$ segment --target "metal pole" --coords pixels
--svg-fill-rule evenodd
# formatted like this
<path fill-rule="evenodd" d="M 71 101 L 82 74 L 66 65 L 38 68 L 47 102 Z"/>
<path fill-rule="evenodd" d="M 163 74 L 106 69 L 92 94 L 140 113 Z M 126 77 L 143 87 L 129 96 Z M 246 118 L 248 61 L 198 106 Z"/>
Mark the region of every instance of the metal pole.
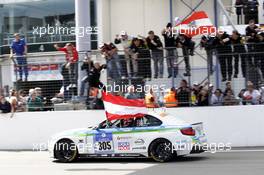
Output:
<path fill-rule="evenodd" d="M 218 88 L 220 87 L 219 76 L 220 76 L 219 71 L 218 60 L 217 56 L 213 57 L 213 51 L 212 54 L 213 60 L 215 57 L 216 63 L 215 68 L 216 76 L 215 74 L 216 78 L 216 87 Z M 217 28 L 219 27 L 218 22 L 218 7 L 217 0 L 214 0 L 214 14 L 215 12 L 214 16 L 215 22 L 215 27 Z M 215 55 L 218 53 L 214 52 Z"/>
<path fill-rule="evenodd" d="M 171 2 L 169 2 L 170 4 L 170 8 L 169 6 L 170 10 L 170 22 L 173 23 L 173 4 L 172 0 L 168 0 Z"/>
<path fill-rule="evenodd" d="M 75 8 L 76 34 L 76 48 L 78 52 L 87 52 L 91 50 L 91 38 L 90 33 L 86 32 L 88 28 L 89 26 L 90 28 L 90 16 L 91 18 L 90 11 L 90 0 L 75 0 Z M 82 77 L 78 76 L 78 93 L 80 89 L 81 78 Z M 79 61 L 80 59 L 80 58 L 84 57 L 84 53 L 81 57 L 81 55 L 79 55 Z M 78 68 L 78 75 L 80 75 L 80 68 Z M 80 61 L 78 64 L 78 67 L 80 67 Z M 85 30 L 82 31 L 82 28 L 83 29 Z M 81 33 L 77 33 L 80 32 L 81 31 Z"/>
<path fill-rule="evenodd" d="M 168 0 L 171 2 L 169 2 L 170 4 L 170 8 L 169 6 L 170 10 L 170 22 L 173 26 L 173 4 L 172 0 Z M 174 66 L 175 66 L 173 62 L 172 66 L 171 70 L 172 69 L 171 75 L 172 73 L 171 86 L 172 87 L 174 87 L 175 82 L 174 77 L 174 72 L 175 74 L 174 70 Z M 166 50 L 165 52 L 167 52 Z"/>
<path fill-rule="evenodd" d="M 236 30 L 236 28 L 230 17 L 225 9 L 225 8 L 221 0 L 217 0 L 218 3 L 221 9 L 223 10 L 224 14 L 227 18 L 231 25 L 234 30 Z"/>

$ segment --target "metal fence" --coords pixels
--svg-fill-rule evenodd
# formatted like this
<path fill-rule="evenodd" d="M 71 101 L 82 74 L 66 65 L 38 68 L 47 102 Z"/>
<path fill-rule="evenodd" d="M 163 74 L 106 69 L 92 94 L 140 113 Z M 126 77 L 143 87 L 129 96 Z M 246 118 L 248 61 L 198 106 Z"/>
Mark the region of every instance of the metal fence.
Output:
<path fill-rule="evenodd" d="M 201 106 L 237 105 L 242 104 L 258 104 L 263 103 L 263 92 L 264 52 L 251 48 L 257 48 L 257 45 L 243 45 L 245 52 L 234 53 L 234 46 L 229 50 L 215 48 L 207 52 L 204 50 L 199 50 L 197 46 L 193 56 L 181 48 L 166 48 L 158 54 L 149 50 L 140 50 L 135 61 L 132 54 L 128 59 L 121 50 L 116 60 L 110 62 L 105 60 L 101 55 L 99 51 L 95 51 L 84 53 L 79 53 L 79 59 L 80 61 L 68 67 L 65 63 L 64 55 L 58 52 L 29 54 L 27 57 L 27 65 L 18 64 L 18 59 L 8 60 L 8 55 L 2 56 L 1 61 L 1 95 L 8 98 L 12 96 L 17 98 L 17 111 L 75 110 L 88 109 L 103 109 L 103 104 L 100 98 L 101 95 L 97 88 L 89 87 L 89 82 L 86 76 L 90 74 L 83 66 L 87 64 L 85 58 L 90 57 L 94 62 L 94 64 L 106 64 L 106 66 L 101 72 L 101 80 L 104 85 L 106 90 L 117 95 L 127 96 L 127 91 L 129 86 L 133 85 L 135 89 L 137 98 L 144 98 L 151 88 L 154 92 L 153 96 L 156 106 L 174 107 Z M 28 81 L 19 81 L 19 72 L 23 70 L 23 80 L 25 68 L 28 70 Z M 253 84 L 252 88 L 259 91 L 246 96 L 245 92 L 250 89 Z M 166 100 L 171 92 L 176 97 L 176 101 L 170 101 Z M 250 95 L 255 97 L 256 93 L 260 95 L 258 99 L 252 99 Z M 226 81 L 221 80 L 226 76 Z M 169 105 L 174 102 L 176 105 Z M 118 90 L 113 88 L 118 86 Z M 35 96 L 32 102 L 32 96 Z M 252 84 L 248 83 L 249 80 Z"/>

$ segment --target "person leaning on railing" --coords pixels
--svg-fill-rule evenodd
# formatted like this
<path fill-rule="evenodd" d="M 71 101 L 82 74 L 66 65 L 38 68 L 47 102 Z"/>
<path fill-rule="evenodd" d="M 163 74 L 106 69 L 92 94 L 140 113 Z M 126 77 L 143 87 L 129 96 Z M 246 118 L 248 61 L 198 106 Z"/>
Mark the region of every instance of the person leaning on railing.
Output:
<path fill-rule="evenodd" d="M 178 102 L 178 106 L 181 107 L 186 107 L 190 106 L 191 102 L 191 90 L 188 86 L 188 82 L 184 79 L 182 81 L 181 79 L 180 86 L 177 91 Z"/>
<path fill-rule="evenodd" d="M 173 28 L 171 23 L 168 23 L 164 29 L 163 29 L 161 33 L 164 38 L 165 50 L 165 56 L 167 64 L 168 78 L 170 78 L 173 76 L 175 79 L 178 73 L 178 68 L 176 64 L 178 61 L 178 55 L 176 45 L 176 37 L 174 33 L 173 32 Z"/>
<path fill-rule="evenodd" d="M 127 93 L 123 96 L 127 99 L 138 99 L 141 97 L 138 95 L 139 94 L 135 92 L 135 87 L 132 85 L 130 85 L 127 89 Z"/>
<path fill-rule="evenodd" d="M 11 108 L 12 108 L 10 103 L 6 100 L 4 96 L 0 96 L 0 112 L 5 113 L 10 113 L 11 112 Z"/>
<path fill-rule="evenodd" d="M 234 67 L 235 71 L 234 74 L 234 78 L 238 78 L 239 70 L 239 58 L 241 58 L 241 68 L 243 77 L 246 78 L 247 66 L 247 62 L 246 64 L 247 58 L 247 56 L 245 46 L 245 42 L 240 33 L 236 30 L 235 29 L 232 33 L 231 37 L 231 41 L 233 45 L 233 51 L 235 60 L 234 61 Z"/>
<path fill-rule="evenodd" d="M 224 97 L 223 101 L 223 105 L 227 106 L 238 105 L 238 101 L 235 97 L 231 89 L 229 89 L 226 91 L 226 95 Z"/>
<path fill-rule="evenodd" d="M 204 88 L 202 88 L 199 93 L 197 99 L 197 106 L 209 106 L 209 98 L 208 89 Z"/>
<path fill-rule="evenodd" d="M 154 77 L 155 79 L 159 77 L 159 78 L 163 78 L 164 61 L 163 52 L 163 45 L 159 37 L 160 36 L 155 35 L 153 30 L 148 32 L 148 36 L 145 40 L 149 49 L 151 50 L 151 53 L 152 59 L 154 63 Z"/>
<path fill-rule="evenodd" d="M 129 47 L 130 47 L 132 43 L 133 37 L 128 35 L 126 31 L 121 31 L 119 36 L 117 33 L 114 43 L 117 44 L 121 44 L 124 50 L 125 60 L 126 60 L 127 74 L 132 77 L 131 66 L 132 66 L 133 70 L 133 72 L 137 72 L 137 64 L 136 60 L 132 57 L 130 50 L 129 52 Z M 131 64 L 132 61 L 132 65 Z"/>
<path fill-rule="evenodd" d="M 33 92 L 28 100 L 28 111 L 30 112 L 43 111 L 43 104 L 42 100 L 38 97 L 37 96 L 36 92 Z"/>
<path fill-rule="evenodd" d="M 172 89 L 168 89 L 167 88 L 166 93 L 164 97 L 164 103 L 165 107 L 169 108 L 173 107 L 177 107 L 178 106 L 177 93 L 175 89 L 176 88 L 170 88 Z"/>
<path fill-rule="evenodd" d="M 248 59 L 248 65 L 252 67 L 254 64 L 254 60 L 253 62 L 255 55 L 255 47 L 254 47 L 257 40 L 256 34 L 260 31 L 259 27 L 255 24 L 255 20 L 250 20 L 248 25 L 245 30 L 246 34 L 246 39 L 247 43 L 248 53 L 249 53 L 248 56 L 247 61 Z"/>
<path fill-rule="evenodd" d="M 132 42 L 129 48 L 129 51 L 134 61 L 133 63 L 134 65 L 134 72 L 133 76 L 134 78 L 138 77 L 139 70 L 138 69 L 138 61 L 139 55 L 141 51 L 147 49 L 147 46 L 144 40 L 136 37 L 137 38 L 133 38 Z M 143 72 L 146 73 L 148 72 Z"/>
<path fill-rule="evenodd" d="M 260 92 L 256 89 L 255 90 L 254 85 L 253 83 L 249 81 L 247 84 L 247 91 L 245 91 L 245 93 L 243 95 L 243 100 L 249 104 L 255 105 L 260 104 L 261 96 Z"/>
<path fill-rule="evenodd" d="M 67 43 L 64 47 L 59 47 L 56 43 L 54 46 L 56 50 L 65 52 L 66 63 L 62 66 L 62 74 L 64 81 L 64 85 L 65 87 L 71 84 L 73 88 L 75 86 L 76 88 L 77 78 L 77 66 L 79 65 L 75 64 L 78 62 L 78 53 L 75 47 L 71 43 Z"/>
<path fill-rule="evenodd" d="M 90 70 L 94 67 L 93 62 L 89 56 L 87 55 L 86 54 L 84 61 L 83 59 L 83 64 L 81 65 L 81 69 L 82 71 L 86 71 L 86 76 L 83 77 L 81 81 L 80 96 L 84 96 L 85 86 L 87 82 L 88 84 Z M 85 95 L 88 95 L 89 91 L 89 86 L 87 89 L 87 94 Z"/>
<path fill-rule="evenodd" d="M 233 59 L 231 54 L 232 54 L 231 40 L 229 35 L 225 32 L 219 31 L 216 36 L 213 42 L 213 44 L 217 52 L 217 54 L 220 65 L 222 77 L 222 82 L 229 81 L 233 80 L 232 79 L 232 74 L 233 70 L 232 61 Z"/>
<path fill-rule="evenodd" d="M 124 78 L 123 76 L 122 69 L 120 61 L 120 58 L 117 52 L 118 50 L 116 46 L 112 43 L 101 43 L 100 45 L 99 43 L 99 48 L 102 55 L 106 60 L 107 68 L 107 73 L 108 79 L 119 79 Z"/>
<path fill-rule="evenodd" d="M 184 56 L 185 69 L 185 73 L 182 75 L 187 76 L 191 76 L 190 70 L 191 72 L 190 61 L 190 54 L 191 56 L 195 55 L 193 53 L 195 43 L 192 40 L 192 38 L 186 35 L 181 34 L 177 37 L 176 42 L 178 47 L 181 48 L 182 48 L 183 58 Z"/>
<path fill-rule="evenodd" d="M 223 98 L 223 94 L 221 89 L 216 89 L 214 93 L 211 98 L 210 103 L 210 105 L 215 106 L 222 106 L 223 104 L 224 99 Z"/>
<path fill-rule="evenodd" d="M 205 36 L 206 35 L 202 36 L 202 37 L 200 41 L 200 49 L 204 48 L 206 52 L 208 62 L 209 70 L 210 74 L 213 74 L 213 49 L 212 51 L 213 46 L 212 43 L 214 39 L 215 38 L 209 35 Z"/>
<path fill-rule="evenodd" d="M 147 94 L 145 96 L 145 103 L 147 108 L 156 108 L 158 107 L 157 98 L 153 91 L 152 87 Z"/>
<path fill-rule="evenodd" d="M 22 81 L 23 75 L 24 72 L 25 76 L 25 81 L 29 80 L 28 79 L 28 75 L 27 58 L 26 59 L 27 51 L 27 45 L 25 41 L 25 40 L 20 37 L 20 34 L 16 33 L 17 34 L 14 34 L 15 39 L 13 40 L 11 45 L 10 48 L 10 57 L 12 60 L 14 56 L 16 59 L 16 63 L 15 63 L 18 67 L 19 74 L 19 78 L 18 81 Z"/>

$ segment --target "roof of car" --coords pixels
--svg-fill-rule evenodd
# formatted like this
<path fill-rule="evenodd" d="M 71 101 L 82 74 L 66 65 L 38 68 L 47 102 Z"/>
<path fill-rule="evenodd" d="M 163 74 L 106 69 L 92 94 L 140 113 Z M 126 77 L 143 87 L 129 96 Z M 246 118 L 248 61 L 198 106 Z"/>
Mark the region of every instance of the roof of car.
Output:
<path fill-rule="evenodd" d="M 170 114 L 164 111 L 150 111 L 148 114 L 153 116 L 159 119 L 163 122 L 164 125 L 190 125 L 189 123 L 175 116 L 173 116 Z"/>

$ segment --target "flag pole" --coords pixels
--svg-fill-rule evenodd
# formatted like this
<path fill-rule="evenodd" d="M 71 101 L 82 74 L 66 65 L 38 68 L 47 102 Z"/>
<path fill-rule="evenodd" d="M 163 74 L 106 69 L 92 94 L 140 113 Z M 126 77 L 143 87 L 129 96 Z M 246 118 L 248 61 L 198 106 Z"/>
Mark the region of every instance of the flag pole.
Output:
<path fill-rule="evenodd" d="M 105 109 L 105 105 L 104 106 L 105 114 L 106 120 L 106 124 L 108 128 L 109 125 L 109 121 L 107 115 L 107 111 Z M 102 99 L 104 104 L 104 97 L 106 94 L 107 96 L 107 91 L 105 91 L 102 89 L 101 88 L 102 92 Z"/>

